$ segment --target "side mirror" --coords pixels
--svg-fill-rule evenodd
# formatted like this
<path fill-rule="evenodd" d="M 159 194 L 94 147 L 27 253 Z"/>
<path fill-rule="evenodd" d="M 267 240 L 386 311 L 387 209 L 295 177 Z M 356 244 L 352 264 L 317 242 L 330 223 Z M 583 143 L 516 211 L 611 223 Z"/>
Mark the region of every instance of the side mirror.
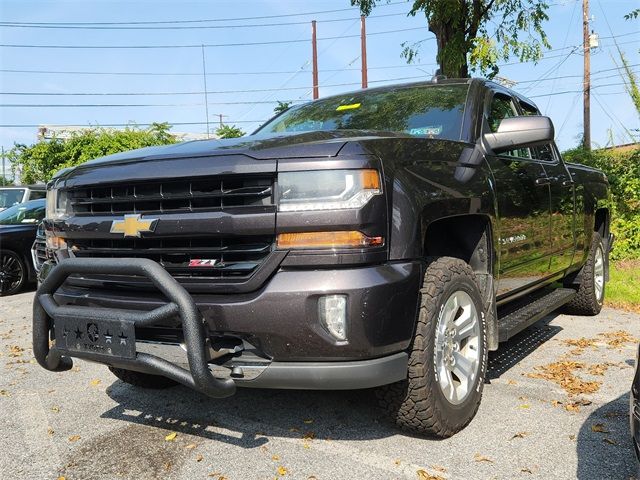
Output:
<path fill-rule="evenodd" d="M 484 138 L 488 146 L 496 153 L 505 151 L 513 150 L 522 147 L 531 147 L 546 144 L 552 142 L 554 138 L 554 127 L 550 118 L 543 116 L 519 116 L 506 118 L 501 121 L 497 132 L 484 134 Z"/>

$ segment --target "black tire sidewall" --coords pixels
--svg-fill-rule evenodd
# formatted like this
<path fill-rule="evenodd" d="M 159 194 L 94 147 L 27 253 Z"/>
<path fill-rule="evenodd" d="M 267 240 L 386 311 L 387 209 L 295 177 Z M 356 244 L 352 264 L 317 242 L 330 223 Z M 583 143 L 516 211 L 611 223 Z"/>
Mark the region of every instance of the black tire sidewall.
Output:
<path fill-rule="evenodd" d="M 25 262 L 18 253 L 12 250 L 3 250 L 1 255 L 11 255 L 17 260 L 19 265 L 21 269 L 21 278 L 19 284 L 11 290 L 4 292 L 0 292 L 0 296 L 7 296 L 15 294 L 20 292 L 24 286 L 26 282 L 28 273 Z"/>
<path fill-rule="evenodd" d="M 487 365 L 486 318 L 482 307 L 483 303 L 478 287 L 474 280 L 464 275 L 456 275 L 448 282 L 438 296 L 437 305 L 427 308 L 428 314 L 433 315 L 428 325 L 430 326 L 429 339 L 425 353 L 425 364 L 428 365 L 427 372 L 433 385 L 432 392 L 434 399 L 441 414 L 451 425 L 466 425 L 474 415 L 479 404 L 486 375 Z M 480 362 L 479 370 L 468 397 L 461 403 L 456 405 L 450 403 L 444 395 L 439 385 L 435 363 L 435 351 L 437 326 L 445 304 L 449 297 L 458 291 L 463 291 L 471 297 L 477 311 L 480 324 L 479 354 Z"/>

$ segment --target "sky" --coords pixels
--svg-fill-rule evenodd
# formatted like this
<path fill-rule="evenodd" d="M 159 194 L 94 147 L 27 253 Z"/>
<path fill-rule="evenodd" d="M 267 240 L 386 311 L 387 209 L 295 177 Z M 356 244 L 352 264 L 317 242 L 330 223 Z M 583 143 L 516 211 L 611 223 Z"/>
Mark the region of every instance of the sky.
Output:
<path fill-rule="evenodd" d="M 0 0 L 0 147 L 11 148 L 15 142 L 29 144 L 36 141 L 37 125 L 104 125 L 166 121 L 174 125 L 174 131 L 206 133 L 207 108 L 211 130 L 216 128 L 221 113 L 224 121 L 251 132 L 272 115 L 276 101 L 306 101 L 311 99 L 311 20 L 317 20 L 320 97 L 360 89 L 360 12 L 346 0 L 228 0 L 202 1 L 128 0 Z M 538 64 L 510 59 L 498 74 L 516 83 L 514 89 L 533 99 L 556 126 L 556 140 L 561 150 L 577 146 L 582 130 L 582 2 L 578 0 L 550 0 L 549 18 L 545 26 L 552 48 Z M 591 0 L 591 28 L 600 36 L 599 47 L 592 50 L 592 139 L 595 146 L 629 143 L 640 136 L 640 121 L 617 69 L 620 63 L 615 44 L 625 53 L 633 70 L 640 75 L 640 19 L 630 22 L 622 17 L 640 5 L 640 0 Z M 410 2 L 381 0 L 367 20 L 367 37 L 369 87 L 429 79 L 435 70 L 436 45 L 423 17 L 406 17 Z M 39 23 L 92 23 L 92 28 L 34 28 L 6 26 L 8 22 Z M 402 43 L 424 40 L 416 64 L 408 65 L 401 57 Z M 160 47 L 156 48 L 77 48 L 89 46 L 134 46 Z M 104 22 L 131 22 L 117 30 Z M 207 101 L 204 97 L 203 57 L 206 74 Z M 70 46 L 75 48 L 44 48 L 48 46 Z M 30 45 L 35 47 L 11 47 L 6 45 Z"/>

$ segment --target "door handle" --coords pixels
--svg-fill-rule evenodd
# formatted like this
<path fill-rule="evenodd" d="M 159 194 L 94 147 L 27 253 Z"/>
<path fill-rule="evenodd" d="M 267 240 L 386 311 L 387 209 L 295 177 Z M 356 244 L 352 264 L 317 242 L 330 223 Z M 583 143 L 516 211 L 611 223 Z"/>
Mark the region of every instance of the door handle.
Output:
<path fill-rule="evenodd" d="M 535 180 L 535 185 L 538 186 L 545 186 L 550 184 L 550 181 L 548 177 L 540 177 Z"/>
<path fill-rule="evenodd" d="M 574 182 L 571 180 L 565 180 L 561 182 L 561 186 L 564 187 L 568 187 L 573 186 Z"/>

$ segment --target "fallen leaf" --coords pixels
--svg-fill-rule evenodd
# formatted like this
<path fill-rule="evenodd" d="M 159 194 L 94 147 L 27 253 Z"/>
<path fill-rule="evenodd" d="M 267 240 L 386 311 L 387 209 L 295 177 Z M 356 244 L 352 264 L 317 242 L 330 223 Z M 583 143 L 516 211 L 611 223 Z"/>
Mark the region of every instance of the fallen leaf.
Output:
<path fill-rule="evenodd" d="M 588 373 L 595 376 L 604 376 L 608 368 L 608 364 L 594 364 L 588 367 Z"/>
<path fill-rule="evenodd" d="M 559 385 L 570 395 L 574 395 L 595 393 L 599 390 L 601 383 L 586 381 L 581 379 L 575 375 L 575 370 L 581 370 L 585 368 L 585 364 L 581 362 L 569 361 L 560 361 L 544 365 L 535 367 L 536 373 L 528 373 L 527 377 L 549 380 Z"/>
<path fill-rule="evenodd" d="M 57 480 L 65 480 L 67 479 L 63 476 L 59 476 Z"/>
<path fill-rule="evenodd" d="M 307 419 L 302 421 L 304 422 L 303 423 L 307 424 L 311 424 L 315 421 L 312 419 Z"/>
<path fill-rule="evenodd" d="M 10 345 L 9 348 L 9 356 L 12 357 L 16 357 L 21 356 L 24 351 L 24 349 L 19 346 L 15 345 Z"/>
<path fill-rule="evenodd" d="M 205 458 L 200 454 L 196 456 L 196 462 L 200 462 Z"/>
<path fill-rule="evenodd" d="M 422 469 L 420 469 L 416 471 L 418 480 L 444 480 L 442 476 L 433 475 Z"/>
<path fill-rule="evenodd" d="M 93 379 L 95 380 L 91 380 L 90 385 L 92 386 L 96 386 L 100 385 L 101 381 L 100 379 Z"/>
<path fill-rule="evenodd" d="M 186 444 L 185 449 L 190 450 L 194 449 L 198 446 L 196 444 L 192 443 L 187 445 Z"/>
<path fill-rule="evenodd" d="M 48 435 L 50 436 L 54 435 L 55 432 L 52 427 L 48 427 L 47 432 Z"/>
<path fill-rule="evenodd" d="M 177 437 L 177 433 L 175 432 L 173 432 L 165 436 L 165 441 L 173 441 Z"/>
<path fill-rule="evenodd" d="M 447 471 L 447 469 L 445 467 L 437 465 L 431 465 L 431 468 L 442 473 L 446 473 Z"/>
<path fill-rule="evenodd" d="M 69 443 L 70 442 L 75 442 L 81 439 L 81 436 L 79 435 L 73 435 L 68 438 Z"/>
<path fill-rule="evenodd" d="M 491 459 L 478 453 L 477 452 L 474 456 L 474 461 L 479 462 L 484 462 L 493 463 L 495 462 Z"/>
<path fill-rule="evenodd" d="M 518 438 L 523 438 L 528 435 L 528 432 L 524 431 L 520 432 L 519 432 L 513 435 L 510 440 L 512 440 Z"/>
<path fill-rule="evenodd" d="M 608 438 L 604 438 L 603 441 L 608 444 L 613 445 L 619 445 L 615 441 Z"/>
<path fill-rule="evenodd" d="M 627 412 L 617 411 L 613 411 L 605 414 L 604 415 L 605 418 L 612 418 L 625 417 L 629 414 Z"/>
<path fill-rule="evenodd" d="M 523 404 L 518 407 L 518 408 L 523 409 L 529 409 L 530 407 L 531 406 L 527 404 Z"/>
<path fill-rule="evenodd" d="M 290 428 L 289 431 L 293 433 L 298 432 L 300 431 L 297 428 L 293 427 L 294 428 Z"/>
<path fill-rule="evenodd" d="M 599 336 L 605 337 L 607 345 L 612 348 L 617 348 L 627 343 L 638 343 L 638 339 L 634 338 L 631 334 L 623 330 L 617 330 L 619 331 L 600 333 Z"/>
<path fill-rule="evenodd" d="M 5 390 L 0 390 L 0 396 L 6 397 L 10 396 L 9 392 Z"/>
<path fill-rule="evenodd" d="M 575 441 L 576 437 L 574 434 L 572 434 L 568 436 L 569 439 L 573 441 Z"/>
<path fill-rule="evenodd" d="M 272 460 L 276 461 L 280 460 L 280 459 L 279 455 L 273 455 L 272 458 Z"/>
<path fill-rule="evenodd" d="M 60 409 L 58 406 L 53 406 L 51 409 L 51 411 L 55 413 L 59 413 Z"/>
<path fill-rule="evenodd" d="M 524 473 L 526 473 L 533 474 L 532 470 L 528 468 L 524 467 L 525 468 L 521 468 L 521 472 Z"/>
<path fill-rule="evenodd" d="M 553 407 L 557 407 L 563 404 L 563 402 L 556 400 L 552 400 L 552 402 L 551 402 Z"/>
<path fill-rule="evenodd" d="M 279 466 L 277 470 L 277 474 L 280 476 L 284 476 L 287 475 L 288 471 L 287 470 L 284 466 Z"/>
<path fill-rule="evenodd" d="M 316 438 L 316 434 L 313 432 L 308 432 L 304 434 L 303 437 L 304 440 L 312 440 Z"/>
<path fill-rule="evenodd" d="M 170 462 L 165 462 L 163 466 L 166 471 L 169 471 L 171 469 L 172 465 L 172 463 Z"/>
<path fill-rule="evenodd" d="M 398 466 L 401 464 L 401 460 L 398 459 L 394 461 L 394 463 L 397 467 Z"/>
<path fill-rule="evenodd" d="M 303 444 L 303 448 L 308 449 L 312 448 L 311 447 L 309 443 L 305 442 Z"/>
<path fill-rule="evenodd" d="M 591 427 L 592 432 L 601 433 L 610 433 L 607 429 L 606 431 L 604 424 L 600 423 L 595 423 L 597 424 L 593 424 Z"/>
<path fill-rule="evenodd" d="M 510 379 L 508 379 L 507 382 L 508 385 L 516 385 L 518 384 L 517 381 Z"/>

